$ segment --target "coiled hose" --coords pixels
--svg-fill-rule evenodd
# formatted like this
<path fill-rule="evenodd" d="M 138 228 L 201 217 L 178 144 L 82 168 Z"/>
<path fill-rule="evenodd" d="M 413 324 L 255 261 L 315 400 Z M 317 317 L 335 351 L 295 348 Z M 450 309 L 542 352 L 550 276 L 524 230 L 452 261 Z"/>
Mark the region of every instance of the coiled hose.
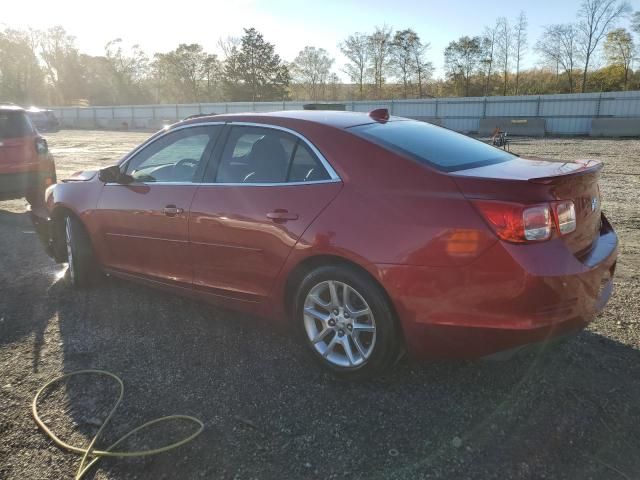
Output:
<path fill-rule="evenodd" d="M 185 415 L 172 415 L 158 418 L 140 425 L 127 433 L 105 449 L 101 450 L 94 449 L 96 442 L 111 419 L 123 399 L 124 385 L 121 379 L 116 375 L 110 372 L 102 370 L 87 369 L 69 373 L 53 379 L 40 388 L 34 397 L 32 404 L 32 414 L 39 427 L 60 447 L 76 454 L 82 454 L 82 458 L 74 480 L 81 480 L 91 467 L 103 457 L 137 457 L 153 455 L 169 451 L 185 444 L 196 438 L 204 430 L 204 424 L 197 418 Z M 84 448 L 68 444 L 55 435 L 40 418 L 37 408 L 39 398 L 43 391 L 52 385 L 77 375 L 100 375 L 112 378 L 118 383 L 120 390 L 117 400 L 88 446 Z M 139 451 L 112 451 L 122 442 L 139 431 L 156 424 L 174 420 L 183 420 L 191 422 L 197 425 L 197 430 L 193 433 L 181 440 L 158 448 Z"/>

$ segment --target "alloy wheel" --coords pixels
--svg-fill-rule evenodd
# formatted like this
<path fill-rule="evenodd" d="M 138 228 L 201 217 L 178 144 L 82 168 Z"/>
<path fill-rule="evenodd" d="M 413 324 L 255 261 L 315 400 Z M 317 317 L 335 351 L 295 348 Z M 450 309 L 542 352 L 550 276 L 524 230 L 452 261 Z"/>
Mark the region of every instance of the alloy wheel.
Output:
<path fill-rule="evenodd" d="M 71 280 L 74 281 L 75 279 L 75 274 L 73 258 L 72 237 L 72 226 L 70 217 L 65 217 L 65 231 L 66 245 L 68 260 L 68 268 Z"/>
<path fill-rule="evenodd" d="M 376 340 L 376 326 L 373 312 L 361 294 L 351 286 L 343 282 L 332 280 L 328 280 L 319 283 L 310 290 L 305 299 L 303 312 L 305 332 L 314 349 L 329 363 L 336 367 L 349 368 L 360 367 L 368 361 L 374 349 Z"/>

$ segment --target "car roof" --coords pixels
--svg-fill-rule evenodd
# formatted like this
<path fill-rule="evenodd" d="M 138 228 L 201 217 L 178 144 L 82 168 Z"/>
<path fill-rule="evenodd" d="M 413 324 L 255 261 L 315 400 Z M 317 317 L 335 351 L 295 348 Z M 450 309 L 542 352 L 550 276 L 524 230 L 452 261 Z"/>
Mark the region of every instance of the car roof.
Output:
<path fill-rule="evenodd" d="M 376 122 L 365 112 L 338 111 L 303 110 L 289 110 L 285 111 L 280 111 L 264 113 L 243 113 L 235 114 L 205 115 L 185 120 L 184 123 L 205 123 L 211 121 L 242 122 L 240 121 L 266 123 L 279 123 L 278 120 L 296 120 L 315 123 L 342 129 Z M 390 120 L 398 119 L 400 117 L 391 117 Z"/>
<path fill-rule="evenodd" d="M 21 107 L 17 105 L 5 104 L 0 104 L 0 111 L 23 111 L 25 110 Z"/>
<path fill-rule="evenodd" d="M 52 110 L 48 109 L 44 109 L 36 107 L 32 107 L 25 111 L 27 111 L 27 113 L 43 113 L 52 112 Z"/>

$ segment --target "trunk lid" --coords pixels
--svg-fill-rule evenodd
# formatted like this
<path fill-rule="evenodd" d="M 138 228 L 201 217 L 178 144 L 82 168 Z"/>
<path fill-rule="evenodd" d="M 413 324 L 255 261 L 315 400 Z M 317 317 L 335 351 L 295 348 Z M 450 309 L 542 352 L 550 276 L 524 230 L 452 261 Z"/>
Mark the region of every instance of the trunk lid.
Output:
<path fill-rule="evenodd" d="M 576 230 L 561 237 L 573 253 L 579 257 L 588 252 L 599 235 L 601 215 L 598 181 L 602 164 L 594 160 L 566 161 L 517 157 L 510 161 L 449 173 L 464 195 L 470 199 L 496 200 L 529 204 L 566 200 L 573 201 L 576 213 Z M 559 236 L 556 231 L 553 236 Z"/>

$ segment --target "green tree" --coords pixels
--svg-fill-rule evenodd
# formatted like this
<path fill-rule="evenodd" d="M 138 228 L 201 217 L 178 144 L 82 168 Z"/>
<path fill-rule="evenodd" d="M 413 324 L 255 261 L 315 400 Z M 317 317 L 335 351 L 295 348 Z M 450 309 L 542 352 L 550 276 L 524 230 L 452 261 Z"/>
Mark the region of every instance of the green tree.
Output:
<path fill-rule="evenodd" d="M 243 100 L 260 101 L 279 100 L 286 97 L 287 88 L 290 82 L 290 74 L 287 66 L 275 52 L 274 45 L 264 40 L 263 36 L 254 28 L 244 29 L 245 33 L 241 39 L 239 48 L 234 46 L 226 62 L 223 74 L 226 94 L 229 100 L 236 101 Z"/>
<path fill-rule="evenodd" d="M 198 102 L 202 100 L 212 100 L 221 79 L 221 66 L 216 56 L 205 52 L 202 46 L 198 44 L 180 44 L 175 50 L 165 53 L 156 53 L 153 68 L 155 81 L 161 97 L 176 102 Z"/>
<path fill-rule="evenodd" d="M 112 86 L 112 93 L 113 103 L 118 104 L 122 104 L 141 103 L 146 100 L 147 94 L 145 82 L 149 74 L 149 59 L 142 49 L 137 45 L 132 45 L 130 54 L 125 53 L 122 43 L 122 39 L 118 38 L 107 43 L 105 47 L 105 59 L 108 66 L 108 71 Z"/>
<path fill-rule="evenodd" d="M 86 93 L 86 84 L 80 58 L 80 54 L 75 44 L 75 38 L 67 33 L 63 27 L 55 26 L 47 30 L 38 33 L 39 56 L 43 63 L 47 81 L 52 89 L 52 102 L 60 104 L 67 104 L 76 99 L 84 98 Z"/>
<path fill-rule="evenodd" d="M 0 100 L 9 101 L 22 104 L 36 104 L 46 100 L 45 92 L 44 75 L 34 51 L 33 38 L 31 32 L 9 29 L 0 32 Z"/>
<path fill-rule="evenodd" d="M 603 44 L 605 55 L 610 65 L 618 65 L 622 67 L 624 79 L 623 84 L 624 90 L 627 90 L 630 67 L 632 61 L 636 55 L 635 46 L 631 35 L 626 29 L 620 28 L 609 32 Z"/>
<path fill-rule="evenodd" d="M 469 95 L 470 84 L 472 75 L 476 73 L 483 57 L 483 51 L 480 37 L 472 37 L 464 36 L 455 41 L 450 42 L 446 48 L 444 53 L 445 59 L 445 68 L 448 77 L 458 85 L 458 92 L 465 96 Z"/>
<path fill-rule="evenodd" d="M 317 102 L 324 94 L 326 85 L 330 74 L 331 67 L 334 63 L 334 59 L 330 57 L 325 49 L 310 46 L 306 46 L 296 57 L 291 66 L 291 72 L 294 80 L 303 86 L 306 91 L 307 98 Z"/>

